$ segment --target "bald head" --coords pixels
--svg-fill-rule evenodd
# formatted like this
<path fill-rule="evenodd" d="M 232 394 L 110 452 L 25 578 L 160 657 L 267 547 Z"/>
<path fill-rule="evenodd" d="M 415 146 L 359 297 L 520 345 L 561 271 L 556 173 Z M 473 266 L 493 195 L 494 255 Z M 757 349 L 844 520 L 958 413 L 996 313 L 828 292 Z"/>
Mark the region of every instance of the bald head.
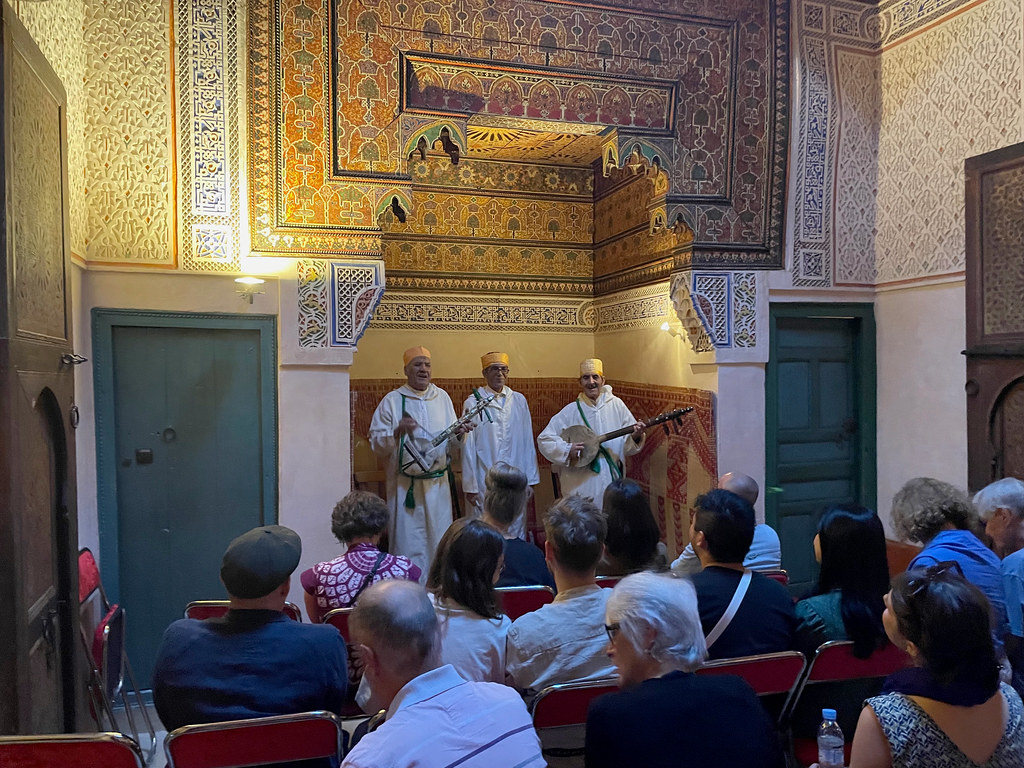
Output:
<path fill-rule="evenodd" d="M 719 478 L 718 485 L 719 489 L 727 490 L 737 495 L 746 500 L 749 504 L 754 505 L 759 495 L 759 488 L 757 482 L 751 477 L 745 474 L 730 472 L 723 475 Z"/>
<path fill-rule="evenodd" d="M 423 587 L 411 581 L 391 579 L 373 584 L 361 594 L 350 618 L 353 637 L 361 644 L 371 647 L 384 665 L 395 675 L 406 676 L 410 679 L 439 665 L 440 641 L 439 627 L 435 612 Z"/>

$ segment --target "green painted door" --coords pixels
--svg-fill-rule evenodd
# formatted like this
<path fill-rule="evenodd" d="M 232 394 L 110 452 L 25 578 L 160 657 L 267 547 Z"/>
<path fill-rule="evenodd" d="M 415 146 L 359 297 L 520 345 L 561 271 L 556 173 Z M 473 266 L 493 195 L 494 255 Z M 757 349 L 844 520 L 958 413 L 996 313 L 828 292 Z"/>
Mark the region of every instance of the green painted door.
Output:
<path fill-rule="evenodd" d="M 154 658 L 165 627 L 180 616 L 189 600 L 226 597 L 219 579 L 220 557 L 231 538 L 264 522 L 264 474 L 277 468 L 268 466 L 263 448 L 265 425 L 263 419 L 260 330 L 116 326 L 112 327 L 113 399 L 115 432 L 117 533 L 119 600 L 126 608 L 128 653 L 141 686 L 150 686 Z"/>
<path fill-rule="evenodd" d="M 841 317 L 842 307 L 814 308 L 799 305 L 772 308 L 771 353 L 767 373 L 766 519 L 780 534 L 784 567 L 789 573 L 791 590 L 798 595 L 810 588 L 818 576 L 812 545 L 819 516 L 829 504 L 854 502 L 873 507 L 875 490 L 874 367 L 873 334 L 869 308 L 857 304 L 858 311 Z M 866 343 L 865 334 L 870 333 L 870 343 Z"/>

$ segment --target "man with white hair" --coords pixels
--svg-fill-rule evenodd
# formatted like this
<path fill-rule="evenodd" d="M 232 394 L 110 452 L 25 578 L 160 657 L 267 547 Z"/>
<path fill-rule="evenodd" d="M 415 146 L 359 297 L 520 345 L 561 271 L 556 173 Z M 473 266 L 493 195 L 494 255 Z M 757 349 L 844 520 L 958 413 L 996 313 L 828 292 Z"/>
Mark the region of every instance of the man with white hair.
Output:
<path fill-rule="evenodd" d="M 707 655 L 695 590 L 690 580 L 646 571 L 624 577 L 615 587 L 606 605 L 607 653 L 616 666 L 621 690 L 593 701 L 587 718 L 585 756 L 587 768 L 619 768 L 626 765 L 650 768 L 678 768 L 688 766 L 743 766 L 747 768 L 779 768 L 785 763 L 772 722 L 750 686 L 740 678 L 728 675 L 698 676 L 693 673 Z"/>
<path fill-rule="evenodd" d="M 457 765 L 467 768 L 490 768 L 494 766 L 516 766 L 538 768 L 545 765 L 537 735 L 523 701 L 512 688 L 495 683 L 465 681 L 451 665 L 441 665 L 441 635 L 436 613 L 424 589 L 410 581 L 388 580 L 374 584 L 363 592 L 349 620 L 352 639 L 364 665 L 364 675 L 374 692 L 374 696 L 387 711 L 384 724 L 361 739 L 344 760 L 341 768 L 440 768 Z"/>
<path fill-rule="evenodd" d="M 604 491 L 612 481 L 624 476 L 624 457 L 638 453 L 644 442 L 644 424 L 636 420 L 624 402 L 614 395 L 603 374 L 603 361 L 594 357 L 580 363 L 580 381 L 582 392 L 577 398 L 554 415 L 538 437 L 538 448 L 559 473 L 561 497 L 577 494 L 592 498 L 599 506 L 603 501 Z M 561 435 L 567 428 L 580 425 L 587 427 L 597 436 L 632 426 L 632 434 L 611 439 L 603 443 L 595 459 L 587 466 L 575 466 L 587 448 L 583 442 L 566 440 Z"/>
<path fill-rule="evenodd" d="M 1024 482 L 1016 478 L 1008 477 L 991 483 L 974 496 L 973 503 L 980 518 L 985 524 L 985 533 L 992 539 L 994 551 L 1002 558 L 1000 565 L 1010 632 L 1005 637 L 1006 652 L 1014 668 L 1014 686 L 1024 690 Z"/>

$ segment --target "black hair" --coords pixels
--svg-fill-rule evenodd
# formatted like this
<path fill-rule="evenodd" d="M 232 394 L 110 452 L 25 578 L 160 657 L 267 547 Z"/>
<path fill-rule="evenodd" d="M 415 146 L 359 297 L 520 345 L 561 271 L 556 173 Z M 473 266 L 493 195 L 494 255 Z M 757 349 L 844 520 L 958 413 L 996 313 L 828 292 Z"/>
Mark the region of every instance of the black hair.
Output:
<path fill-rule="evenodd" d="M 915 569 L 895 577 L 890 600 L 900 634 L 918 647 L 925 667 L 942 684 L 962 683 L 979 685 L 995 693 L 999 683 L 999 669 L 992 636 L 992 610 L 989 601 L 981 591 L 953 569 L 938 570 L 950 564 L 942 564 L 924 569 Z"/>
<path fill-rule="evenodd" d="M 823 594 L 840 589 L 841 615 L 847 634 L 854 644 L 853 653 L 859 658 L 866 658 L 887 639 L 881 618 L 884 610 L 884 596 L 890 587 L 884 528 L 875 511 L 856 504 L 840 504 L 829 507 L 819 520 L 817 531 L 821 554 L 821 569 L 813 594 Z"/>
<path fill-rule="evenodd" d="M 505 539 L 496 529 L 480 520 L 461 518 L 452 523 L 441 539 L 429 572 L 426 588 L 437 598 L 450 600 L 485 618 L 499 618 L 502 614 L 499 607 L 494 585 L 494 576 L 503 553 Z"/>
<path fill-rule="evenodd" d="M 389 512 L 386 502 L 374 493 L 354 489 L 335 505 L 332 514 L 332 531 L 340 542 L 346 544 L 356 538 L 369 537 L 382 533 L 387 525 Z"/>
<path fill-rule="evenodd" d="M 603 512 L 607 520 L 606 548 L 608 556 L 620 565 L 624 573 L 632 573 L 650 567 L 657 554 L 657 547 L 660 537 L 660 531 L 652 513 L 647 496 L 639 484 L 625 478 L 613 481 L 605 490 L 603 501 Z"/>
<path fill-rule="evenodd" d="M 753 540 L 756 519 L 753 507 L 749 502 L 732 492 L 720 489 L 715 489 L 697 497 L 695 504 L 694 530 L 704 534 L 709 553 L 715 561 L 723 563 L 742 563 L 746 556 Z"/>

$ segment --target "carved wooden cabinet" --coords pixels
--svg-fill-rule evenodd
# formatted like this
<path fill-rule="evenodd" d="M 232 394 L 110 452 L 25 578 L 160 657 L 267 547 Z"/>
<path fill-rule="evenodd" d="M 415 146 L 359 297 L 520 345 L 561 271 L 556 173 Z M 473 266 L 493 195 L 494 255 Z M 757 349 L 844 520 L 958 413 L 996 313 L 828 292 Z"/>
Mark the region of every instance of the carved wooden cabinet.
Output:
<path fill-rule="evenodd" d="M 966 160 L 966 249 L 967 397 L 969 484 L 974 492 L 990 482 L 1006 476 L 1024 477 L 1024 142 Z"/>
<path fill-rule="evenodd" d="M 0 33 L 0 240 L 3 255 L 0 284 L 0 612 L 0 733 L 46 733 L 75 729 L 82 694 L 76 669 L 78 599 L 77 594 L 77 523 L 75 499 L 74 444 L 69 418 L 74 394 L 71 336 L 67 194 L 65 94 L 60 82 L 8 5 L 4 3 Z"/>

